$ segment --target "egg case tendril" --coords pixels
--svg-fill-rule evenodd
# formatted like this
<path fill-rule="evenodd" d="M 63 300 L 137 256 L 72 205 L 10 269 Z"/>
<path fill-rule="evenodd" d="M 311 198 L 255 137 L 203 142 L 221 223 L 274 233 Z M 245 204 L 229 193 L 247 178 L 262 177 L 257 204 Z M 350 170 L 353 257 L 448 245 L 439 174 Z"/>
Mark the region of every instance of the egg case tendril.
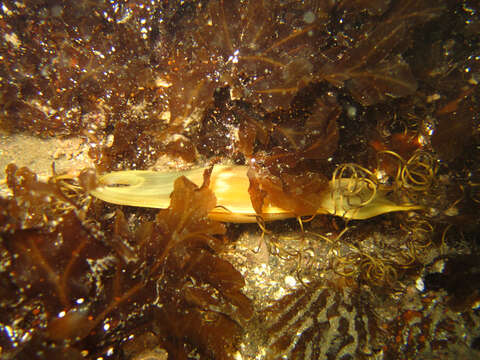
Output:
<path fill-rule="evenodd" d="M 410 204 L 398 204 L 389 198 L 389 191 L 381 188 L 371 179 L 360 175 L 355 165 L 349 164 L 337 169 L 328 185 L 328 189 L 320 199 L 316 214 L 327 214 L 339 216 L 348 219 L 362 220 L 386 213 L 399 211 L 420 210 L 421 206 Z M 120 205 L 154 208 L 168 208 L 175 179 L 184 176 L 198 186 L 202 185 L 205 167 L 192 170 L 177 172 L 138 171 L 132 170 L 113 172 L 100 176 L 98 180 L 99 186 L 90 191 L 92 195 L 104 201 Z M 255 213 L 248 191 L 250 184 L 247 176 L 248 166 L 232 165 L 215 165 L 212 170 L 209 187 L 214 193 L 217 199 L 217 206 L 209 213 L 209 217 L 214 220 L 239 223 L 256 223 L 259 215 L 265 221 L 279 220 L 298 217 L 292 210 L 283 208 L 270 203 L 264 203 L 260 213 Z M 344 176 L 348 167 L 355 172 L 349 177 Z"/>

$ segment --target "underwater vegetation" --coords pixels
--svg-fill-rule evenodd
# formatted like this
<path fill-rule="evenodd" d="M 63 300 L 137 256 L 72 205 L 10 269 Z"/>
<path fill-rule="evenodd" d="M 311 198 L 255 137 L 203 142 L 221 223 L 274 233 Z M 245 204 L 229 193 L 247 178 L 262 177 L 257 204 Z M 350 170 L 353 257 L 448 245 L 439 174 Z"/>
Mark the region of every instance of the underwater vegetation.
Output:
<path fill-rule="evenodd" d="M 479 220 L 480 216 L 480 109 L 478 85 L 480 78 L 480 9 L 474 1 L 384 0 L 297 0 L 267 1 L 243 0 L 58 2 L 54 1 L 3 1 L 0 7 L 0 131 L 5 134 L 27 133 L 39 137 L 80 137 L 87 143 L 94 168 L 67 174 L 56 173 L 54 163 L 47 181 L 27 168 L 11 164 L 5 169 L 8 195 L 0 197 L 0 358 L 11 359 L 333 359 L 475 358 L 480 350 Z M 225 169 L 241 176 L 230 179 L 228 198 L 216 179 Z"/>
<path fill-rule="evenodd" d="M 142 337 L 152 332 L 170 339 L 172 348 L 161 346 L 178 358 L 193 350 L 184 348 L 183 341 L 189 337 L 206 354 L 224 358 L 233 350 L 231 341 L 239 335 L 239 324 L 253 315 L 249 300 L 240 291 L 244 279 L 231 264 L 216 255 L 223 238 L 214 236 L 225 234 L 225 225 L 205 218 L 215 204 L 214 196 L 206 187 L 197 192 L 195 185 L 182 179 L 176 181 L 170 208 L 160 211 L 152 222 L 144 222 L 132 233 L 120 209 L 107 229 L 85 214 L 85 210 L 71 199 L 74 189 L 64 188 L 61 183 L 40 183 L 30 171 L 9 166 L 7 179 L 18 201 L 4 201 L 2 247 L 10 254 L 8 274 L 16 290 L 3 300 L 4 306 L 13 305 L 19 300 L 26 317 L 13 329 L 15 341 L 11 343 L 15 358 L 54 357 L 70 356 L 94 358 L 118 343 L 131 343 L 129 347 L 142 346 L 134 343 L 142 339 L 129 341 L 121 335 L 125 322 L 136 322 Z M 69 343 L 78 344 L 64 354 L 64 349 L 55 345 L 56 341 L 70 349 Z M 144 323 L 143 319 L 156 319 L 154 328 Z M 89 343 L 99 344 L 98 353 L 92 353 Z M 37 341 L 49 341 L 50 345 L 38 347 Z M 38 328 L 38 332 L 30 333 L 28 327 Z M 28 347 L 18 346 L 24 341 L 29 343 Z"/>

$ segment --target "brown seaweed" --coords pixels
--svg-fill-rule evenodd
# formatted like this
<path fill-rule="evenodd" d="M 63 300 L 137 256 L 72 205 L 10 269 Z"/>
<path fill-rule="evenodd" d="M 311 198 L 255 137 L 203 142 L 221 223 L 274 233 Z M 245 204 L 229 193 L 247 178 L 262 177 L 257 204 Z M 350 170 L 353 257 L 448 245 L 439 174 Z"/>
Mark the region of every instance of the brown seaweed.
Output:
<path fill-rule="evenodd" d="M 239 97 L 253 103 L 260 103 L 268 112 L 287 105 L 299 89 L 309 82 L 315 66 L 315 58 L 311 56 L 321 44 L 322 39 L 326 37 L 326 17 L 322 15 L 329 8 L 316 8 L 310 1 L 300 4 L 293 2 L 282 4 L 269 2 L 249 1 L 242 3 L 222 0 L 209 3 L 205 13 L 198 18 L 199 30 L 192 35 L 199 46 L 209 49 L 210 61 L 217 62 L 216 67 L 220 72 L 219 80 L 230 86 L 235 98 Z M 200 53 L 196 48 L 191 49 Z"/>
<path fill-rule="evenodd" d="M 315 214 L 321 206 L 321 202 L 325 193 L 328 189 L 328 181 L 322 174 L 311 172 L 306 172 L 299 174 L 285 172 L 280 170 L 277 163 L 274 162 L 268 163 L 269 158 L 263 162 L 261 157 L 257 157 L 251 165 L 247 174 L 249 178 L 250 182 L 249 192 L 253 207 L 258 214 L 263 214 L 262 208 L 267 205 L 272 205 L 292 211 L 295 215 L 300 216 Z"/>
<path fill-rule="evenodd" d="M 73 208 L 51 223 L 49 230 L 39 228 L 39 223 L 24 223 L 21 228 L 14 228 L 2 233 L 2 251 L 4 258 L 4 270 L 10 274 L 9 287 L 15 289 L 16 299 L 5 304 L 12 314 L 26 313 L 16 325 L 15 347 L 9 346 L 7 338 L 2 347 L 5 356 L 21 358 L 29 356 L 33 349 L 47 349 L 52 342 L 66 351 L 79 351 L 92 342 L 113 345 L 118 342 L 119 332 L 137 328 L 136 322 L 145 324 L 145 331 L 153 332 L 158 339 L 157 345 L 167 350 L 170 358 L 186 358 L 184 343 L 187 348 L 218 358 L 231 359 L 241 328 L 240 323 L 253 315 L 250 302 L 241 292 L 243 277 L 233 266 L 216 255 L 222 244 L 221 238 L 215 237 L 225 232 L 224 225 L 207 219 L 206 215 L 215 205 L 215 198 L 206 185 L 200 189 L 183 177 L 176 181 L 170 208 L 159 212 L 154 222 L 145 222 L 133 233 L 121 211 L 117 211 L 113 225 L 92 222 Z M 55 186 L 33 180 L 22 185 L 26 195 L 42 189 L 42 197 L 33 202 L 21 197 L 17 190 L 17 207 L 28 217 L 40 209 L 47 215 L 53 206 L 58 207 L 62 201 L 57 199 L 52 205 L 46 198 L 55 196 Z M 35 175 L 23 170 L 9 173 L 9 185 L 18 190 L 20 174 Z M 13 318 L 3 312 L 2 321 L 13 326 Z M 39 315 L 38 320 L 34 321 L 26 316 L 29 312 Z M 27 328 L 31 335 L 20 340 Z M 104 350 L 97 348 L 99 354 Z"/>
<path fill-rule="evenodd" d="M 436 4 L 431 5 L 425 2 L 403 1 L 395 4 L 389 11 L 385 21 L 368 31 L 359 38 L 356 47 L 349 51 L 343 51 L 339 48 L 332 60 L 323 65 L 318 71 L 319 79 L 324 79 L 337 86 L 345 86 L 357 101 L 366 106 L 385 101 L 389 97 L 395 98 L 413 94 L 418 86 L 409 66 L 396 51 L 403 47 L 414 26 L 428 21 L 437 16 L 443 7 Z"/>
<path fill-rule="evenodd" d="M 465 148 L 469 146 L 472 140 L 471 138 L 473 133 L 472 125 L 474 113 L 477 111 L 473 110 L 479 108 L 478 104 L 473 104 L 471 96 L 477 86 L 472 86 L 463 91 L 458 98 L 448 103 L 437 111 L 437 116 L 439 122 L 435 132 L 432 137 L 432 145 L 442 160 L 451 161 L 461 155 Z"/>
<path fill-rule="evenodd" d="M 99 171 L 148 168 L 163 155 L 191 162 L 218 157 L 243 165 L 255 160 L 251 170 L 252 201 L 259 210 L 267 201 L 291 208 L 299 215 L 316 206 L 315 197 L 335 168 L 352 163 L 374 174 L 383 185 L 406 191 L 394 194 L 424 204 L 424 214 L 386 215 L 368 222 L 351 222 L 345 235 L 340 219 L 320 218 L 338 238 L 319 235 L 314 244 L 303 245 L 295 258 L 299 272 L 317 272 L 306 260 L 316 245 L 325 243 L 325 252 L 338 254 L 328 266 L 357 283 L 313 282 L 260 314 L 242 293 L 243 278 L 219 253 L 231 232 L 243 232 L 243 226 L 226 233 L 224 227 L 199 215 L 214 204 L 211 194 L 180 179 L 172 208 L 160 213 L 124 207 L 120 209 L 87 199 L 75 180 L 56 177 L 45 183 L 26 168 L 8 167 L 7 183 L 13 195 L 0 198 L 0 356 L 8 359 L 155 358 L 231 358 L 247 319 L 252 315 L 263 325 L 250 331 L 272 345 L 266 356 L 345 358 L 382 356 L 386 358 L 478 357 L 478 322 L 476 272 L 480 197 L 479 104 L 478 94 L 480 9 L 475 1 L 385 0 L 303 1 L 198 1 L 78 3 L 4 1 L 0 10 L 0 132 L 25 132 L 41 137 L 79 136 L 86 140 Z M 416 290 L 419 270 L 435 253 L 448 251 L 447 272 L 441 274 L 438 289 Z M 80 181 L 86 190 L 97 185 L 93 171 Z M 295 224 L 282 222 L 271 226 L 275 230 L 291 230 Z M 271 254 L 283 253 L 272 236 Z M 472 282 L 455 281 L 463 276 Z"/>

